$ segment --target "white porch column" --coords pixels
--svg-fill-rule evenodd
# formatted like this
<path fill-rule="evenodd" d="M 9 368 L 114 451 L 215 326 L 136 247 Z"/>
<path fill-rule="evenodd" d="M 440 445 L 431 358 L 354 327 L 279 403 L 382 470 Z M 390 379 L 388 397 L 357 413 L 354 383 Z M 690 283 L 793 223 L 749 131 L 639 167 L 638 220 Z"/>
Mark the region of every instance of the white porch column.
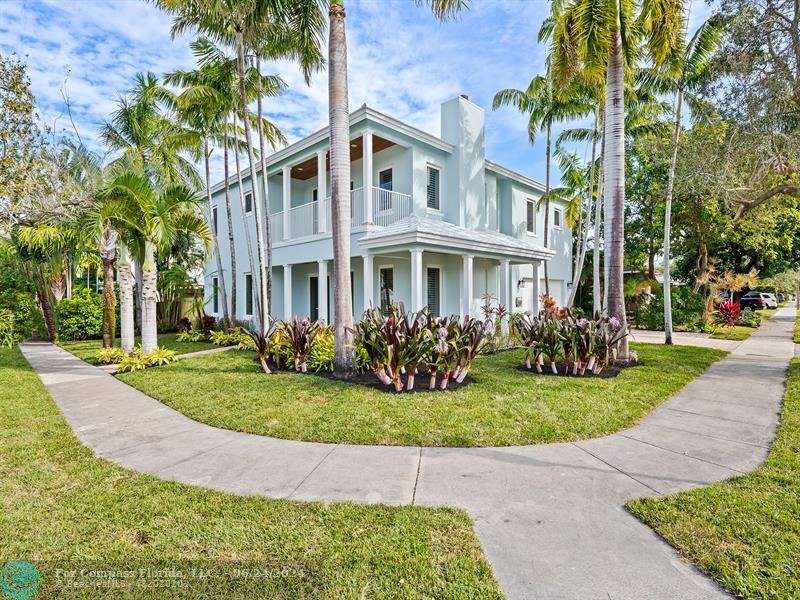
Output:
<path fill-rule="evenodd" d="M 374 306 L 373 296 L 374 284 L 373 280 L 374 268 L 374 257 L 368 254 L 363 256 L 363 295 L 364 311 Z"/>
<path fill-rule="evenodd" d="M 533 280 L 532 283 L 532 304 L 531 302 L 533 316 L 538 315 L 541 307 L 540 304 L 540 271 L 541 261 L 532 261 Z"/>
<path fill-rule="evenodd" d="M 318 183 L 317 187 L 318 209 L 318 232 L 322 233 L 326 231 L 327 221 L 327 212 L 331 209 L 326 201 L 327 195 L 327 177 L 326 160 L 327 150 L 322 150 L 317 152 L 317 159 Z"/>
<path fill-rule="evenodd" d="M 371 130 L 367 129 L 362 134 L 362 163 L 363 171 L 362 182 L 363 188 L 362 190 L 363 200 L 365 202 L 364 219 L 366 223 L 373 223 L 373 213 L 372 190 L 373 184 L 372 180 L 373 168 L 373 134 Z"/>
<path fill-rule="evenodd" d="M 283 239 L 286 240 L 290 239 L 291 235 L 290 228 L 290 215 L 289 211 L 291 206 L 291 167 L 287 166 L 284 166 L 282 171 L 283 183 L 282 195 L 283 205 Z"/>
<path fill-rule="evenodd" d="M 462 276 L 461 311 L 461 316 L 471 316 L 471 307 L 473 292 L 473 255 L 465 255 L 462 258 L 463 263 Z"/>
<path fill-rule="evenodd" d="M 422 249 L 410 249 L 411 259 L 411 310 L 415 312 L 421 310 L 424 305 L 423 301 L 422 282 Z"/>
<path fill-rule="evenodd" d="M 328 316 L 327 312 L 328 298 L 327 279 L 328 277 L 327 260 L 318 260 L 318 310 L 319 320 L 324 323 L 328 323 Z"/>
<path fill-rule="evenodd" d="M 507 336 L 509 332 L 509 316 L 511 308 L 509 300 L 510 278 L 510 267 L 509 260 L 501 260 L 500 263 L 499 289 L 498 302 L 506 307 L 506 315 L 501 322 L 501 331 L 503 336 Z"/>
<path fill-rule="evenodd" d="M 288 321 L 293 317 L 292 304 L 292 264 L 287 264 L 283 266 L 283 292 L 284 314 L 284 319 Z"/>

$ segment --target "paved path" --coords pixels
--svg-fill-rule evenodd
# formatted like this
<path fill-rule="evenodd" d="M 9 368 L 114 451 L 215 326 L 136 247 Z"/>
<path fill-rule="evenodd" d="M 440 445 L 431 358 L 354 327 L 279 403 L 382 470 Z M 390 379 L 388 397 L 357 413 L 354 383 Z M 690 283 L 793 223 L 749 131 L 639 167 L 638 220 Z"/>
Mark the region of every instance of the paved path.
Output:
<path fill-rule="evenodd" d="M 632 428 L 607 437 L 580 442 L 519 447 L 473 449 L 353 446 L 287 441 L 223 430 L 197 423 L 51 344 L 23 344 L 24 352 L 83 443 L 115 463 L 161 477 L 237 493 L 307 500 L 348 500 L 377 503 L 461 506 L 466 509 L 508 599 L 581 599 L 682 600 L 724 598 L 728 596 L 687 563 L 647 527 L 626 512 L 622 505 L 629 499 L 705 485 L 755 468 L 765 458 L 778 421 L 787 364 L 795 349 L 791 337 L 795 308 L 785 307 L 731 353 Z"/>

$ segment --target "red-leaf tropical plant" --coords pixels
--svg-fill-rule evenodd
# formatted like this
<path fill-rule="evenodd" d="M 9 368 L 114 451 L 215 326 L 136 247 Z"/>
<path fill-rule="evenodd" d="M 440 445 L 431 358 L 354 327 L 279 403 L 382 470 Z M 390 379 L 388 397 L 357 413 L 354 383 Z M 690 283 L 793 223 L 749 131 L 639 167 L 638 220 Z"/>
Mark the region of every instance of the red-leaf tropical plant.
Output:
<path fill-rule="evenodd" d="M 310 321 L 307 319 L 301 319 L 295 318 L 287 322 L 281 322 L 279 326 L 282 330 L 287 340 L 293 356 L 295 370 L 303 373 L 307 372 L 307 358 L 311 350 L 315 338 L 323 329 L 319 321 Z"/>
<path fill-rule="evenodd" d="M 741 317 L 741 308 L 739 304 L 731 299 L 728 299 L 719 306 L 718 311 L 718 318 L 720 323 L 732 330 Z"/>

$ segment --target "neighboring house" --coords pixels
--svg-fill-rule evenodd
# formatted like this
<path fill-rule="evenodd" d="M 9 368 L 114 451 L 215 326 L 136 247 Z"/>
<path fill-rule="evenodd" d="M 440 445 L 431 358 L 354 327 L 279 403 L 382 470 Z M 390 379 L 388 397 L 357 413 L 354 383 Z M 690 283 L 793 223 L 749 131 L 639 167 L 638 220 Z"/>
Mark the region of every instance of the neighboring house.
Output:
<path fill-rule="evenodd" d="M 489 293 L 513 312 L 538 310 L 540 293 L 544 292 L 543 263 L 549 261 L 550 292 L 561 305 L 567 298 L 572 266 L 571 233 L 566 224 L 564 208 L 561 202 L 551 202 L 551 242 L 549 250 L 543 245 L 544 205 L 537 205 L 544 187 L 539 183 L 485 159 L 484 111 L 462 95 L 441 105 L 441 137 L 437 137 L 364 106 L 351 114 L 351 253 L 353 305 L 356 318 L 367 307 L 403 303 L 407 309 L 416 310 L 426 306 L 436 315 L 467 314 L 480 317 L 483 294 Z M 270 314 L 277 319 L 298 316 L 331 321 L 333 304 L 330 181 L 328 170 L 328 128 L 324 129 L 267 157 L 273 255 L 273 290 Z M 235 175 L 231 184 L 237 264 L 237 319 L 250 320 L 254 309 L 253 294 L 256 282 L 251 276 Z M 226 287 L 230 294 L 230 264 L 223 182 L 212 188 Z M 210 260 L 205 271 L 207 311 L 221 316 L 215 260 Z M 255 237 L 249 170 L 244 173 L 246 217 Z"/>

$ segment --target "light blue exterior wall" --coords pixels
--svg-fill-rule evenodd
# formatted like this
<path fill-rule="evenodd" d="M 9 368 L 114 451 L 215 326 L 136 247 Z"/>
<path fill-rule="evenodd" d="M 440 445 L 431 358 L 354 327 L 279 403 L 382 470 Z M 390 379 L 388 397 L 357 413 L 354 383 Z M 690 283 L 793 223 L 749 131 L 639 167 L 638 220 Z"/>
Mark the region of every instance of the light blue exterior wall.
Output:
<path fill-rule="evenodd" d="M 441 141 L 365 108 L 357 112 L 351 127 L 351 139 L 356 140 L 368 129 L 375 136 L 391 141 L 394 145 L 372 154 L 372 185 L 378 187 L 380 171 L 392 167 L 393 191 L 411 195 L 411 212 L 420 218 L 444 221 L 465 228 L 464 237 L 469 240 L 471 230 L 498 232 L 543 247 L 544 207 L 538 207 L 535 233 L 526 232 L 526 200 L 540 201 L 543 187 L 526 178 L 485 162 L 484 110 L 461 96 L 442 104 L 442 134 Z M 280 319 L 287 313 L 284 306 L 284 264 L 293 264 L 291 286 L 292 314 L 309 315 L 309 278 L 318 274 L 318 261 L 325 260 L 332 280 L 332 248 L 330 232 L 300 240 L 273 239 L 273 286 L 271 314 Z M 354 315 L 364 312 L 364 254 L 374 255 L 373 288 L 371 295 L 375 304 L 380 302 L 379 269 L 390 264 L 394 270 L 394 300 L 411 307 L 411 271 L 410 252 L 414 244 L 366 250 L 358 242 L 372 229 L 356 225 L 351 232 Z M 426 267 L 435 265 L 441 269 L 441 313 L 450 315 L 461 311 L 463 289 L 463 251 L 425 247 L 422 255 L 423 299 L 426 295 Z M 283 211 L 283 168 L 308 160 L 327 148 L 327 136 L 316 134 L 268 158 L 270 212 L 275 215 Z M 555 252 L 548 266 L 552 294 L 560 304 L 566 300 L 572 267 L 572 241 L 562 213 L 562 229 L 552 229 L 550 246 Z M 250 270 L 236 176 L 230 178 L 232 217 L 237 265 L 237 320 L 251 319 L 245 312 L 245 276 Z M 479 315 L 484 292 L 501 297 L 500 257 L 476 254 L 473 262 L 472 295 L 468 302 L 471 314 Z M 531 260 L 510 255 L 509 303 L 514 311 L 531 305 L 529 278 L 534 274 Z M 219 184 L 212 188 L 212 199 L 218 214 L 218 241 L 226 286 L 231 293 L 230 251 L 223 187 Z M 312 201 L 312 190 L 320 185 L 317 176 L 305 180 L 291 179 L 291 207 L 299 207 Z M 430 165 L 440 170 L 440 211 L 427 209 L 427 170 Z M 216 262 L 212 256 L 205 270 L 206 311 L 212 312 L 211 282 L 216 272 Z M 351 162 L 351 178 L 355 189 L 363 187 L 363 159 Z M 253 252 L 257 252 L 253 213 L 245 216 L 252 236 Z M 244 174 L 244 190 L 250 190 L 249 175 Z M 326 197 L 330 192 L 330 177 L 326 172 Z M 559 202 L 550 207 L 563 209 Z"/>

